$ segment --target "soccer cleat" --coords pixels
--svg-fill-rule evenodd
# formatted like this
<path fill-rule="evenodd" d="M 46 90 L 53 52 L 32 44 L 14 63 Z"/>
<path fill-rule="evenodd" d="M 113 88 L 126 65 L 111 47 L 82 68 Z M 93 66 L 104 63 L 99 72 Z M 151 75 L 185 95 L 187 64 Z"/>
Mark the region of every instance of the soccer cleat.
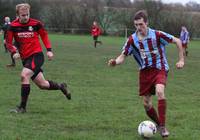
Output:
<path fill-rule="evenodd" d="M 17 106 L 16 109 L 12 109 L 11 108 L 10 113 L 26 113 L 26 109 L 23 108 L 19 106 Z"/>
<path fill-rule="evenodd" d="M 60 89 L 64 95 L 65 95 L 68 100 L 71 100 L 71 95 L 67 89 L 67 84 L 65 83 L 61 83 L 60 85 Z"/>
<path fill-rule="evenodd" d="M 170 133 L 169 132 L 164 126 L 160 126 L 156 129 L 160 132 L 160 134 L 164 139 L 164 137 L 168 137 Z"/>

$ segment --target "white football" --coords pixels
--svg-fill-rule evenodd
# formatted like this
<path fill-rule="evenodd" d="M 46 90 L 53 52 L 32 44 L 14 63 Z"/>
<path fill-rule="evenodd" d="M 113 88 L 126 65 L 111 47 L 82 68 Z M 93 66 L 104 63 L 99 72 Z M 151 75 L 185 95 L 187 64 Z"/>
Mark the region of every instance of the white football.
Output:
<path fill-rule="evenodd" d="M 139 135 L 143 137 L 144 138 L 149 138 L 153 137 L 153 136 L 157 131 L 156 125 L 151 121 L 147 120 L 142 122 L 141 122 L 138 127 L 138 131 Z"/>

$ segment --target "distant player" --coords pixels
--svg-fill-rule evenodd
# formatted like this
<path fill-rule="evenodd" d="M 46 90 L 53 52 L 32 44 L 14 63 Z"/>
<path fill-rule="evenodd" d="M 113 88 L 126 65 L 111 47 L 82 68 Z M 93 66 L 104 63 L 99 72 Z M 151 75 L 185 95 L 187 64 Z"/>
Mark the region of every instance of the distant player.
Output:
<path fill-rule="evenodd" d="M 6 41 L 7 32 L 10 27 L 11 21 L 10 23 L 10 18 L 8 17 L 6 17 L 4 18 L 5 22 L 2 28 L 4 35 L 3 40 L 4 44 L 5 52 L 7 52 Z M 7 67 L 14 67 L 15 65 L 15 60 L 12 55 L 11 53 L 11 64 L 7 64 Z M 17 43 L 13 44 L 14 46 L 12 47 L 17 47 L 15 46 L 16 44 Z"/>
<path fill-rule="evenodd" d="M 184 56 L 188 56 L 188 49 L 187 51 L 189 40 L 189 33 L 186 27 L 184 26 L 181 27 L 180 39 L 182 43 Z"/>
<path fill-rule="evenodd" d="M 145 110 L 147 114 L 157 125 L 159 130 L 162 137 L 166 137 L 169 136 L 169 132 L 166 128 L 165 122 L 166 118 L 166 111 L 167 105 L 166 98 L 164 92 L 166 84 L 167 76 L 169 69 L 168 63 L 166 57 L 165 46 L 169 43 L 175 43 L 178 49 L 179 60 L 176 64 L 177 69 L 183 68 L 184 64 L 184 59 L 181 41 L 177 38 L 171 35 L 164 32 L 152 29 L 148 27 L 148 22 L 147 15 L 145 11 L 141 10 L 136 13 L 134 17 L 134 24 L 137 31 L 131 35 L 128 39 L 124 46 L 121 54 L 115 59 L 110 59 L 108 63 L 109 66 L 114 66 L 122 64 L 125 60 L 128 55 L 132 55 L 135 59 L 139 66 L 140 71 L 139 78 L 139 84 L 140 86 L 139 91 L 139 95 L 143 97 L 143 102 Z M 156 94 L 158 101 L 157 111 L 154 109 L 152 101 L 152 95 L 154 95 Z M 157 113 L 158 110 L 158 115 Z"/>
<path fill-rule="evenodd" d="M 10 19 L 7 15 L 4 19 L 4 23 L 2 27 L 3 35 L 3 40 L 5 52 L 7 52 L 8 51 L 6 45 L 6 37 L 8 29 L 10 26 L 10 22 L 11 24 Z"/>
<path fill-rule="evenodd" d="M 94 21 L 93 24 L 91 31 L 91 33 L 93 37 L 94 42 L 94 46 L 96 49 L 97 43 L 102 44 L 102 42 L 97 40 L 99 39 L 98 38 L 101 33 L 101 30 L 96 21 Z"/>
<path fill-rule="evenodd" d="M 53 54 L 47 32 L 44 28 L 43 24 L 40 21 L 30 18 L 30 5 L 26 3 L 24 3 L 16 5 L 16 13 L 18 17 L 18 18 L 13 21 L 8 32 L 6 40 L 7 45 L 6 45 L 9 50 L 13 55 L 14 58 L 17 59 L 21 58 L 23 66 L 23 68 L 21 74 L 21 102 L 19 106 L 15 109 L 11 110 L 11 112 L 20 113 L 25 113 L 26 111 L 26 107 L 30 90 L 30 78 L 40 89 L 51 90 L 61 90 L 63 94 L 68 98 L 66 99 L 71 99 L 71 95 L 68 91 L 66 85 L 66 83 L 63 83 L 59 84 L 53 81 L 44 79 L 43 71 L 41 68 L 44 62 L 44 56 L 42 50 L 42 45 L 41 47 L 39 36 L 40 36 L 47 51 L 47 56 L 49 60 L 52 60 L 53 56 Z M 19 49 L 19 53 L 16 52 L 16 48 L 12 46 L 12 42 L 13 38 L 17 41 Z"/>

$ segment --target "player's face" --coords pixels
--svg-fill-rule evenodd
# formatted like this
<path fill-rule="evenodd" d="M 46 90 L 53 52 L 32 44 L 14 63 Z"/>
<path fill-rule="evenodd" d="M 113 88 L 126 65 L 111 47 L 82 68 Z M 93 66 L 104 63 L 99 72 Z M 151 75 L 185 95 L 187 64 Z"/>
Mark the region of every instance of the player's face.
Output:
<path fill-rule="evenodd" d="M 143 21 L 145 20 L 142 18 L 141 19 L 135 20 L 134 19 L 134 24 L 137 32 L 138 32 L 143 35 L 146 35 L 148 26 L 148 23 Z"/>
<path fill-rule="evenodd" d="M 9 17 L 5 17 L 5 21 L 6 23 L 10 22 L 10 18 Z"/>
<path fill-rule="evenodd" d="M 30 17 L 30 14 L 29 9 L 19 9 L 19 11 L 18 15 L 20 23 L 23 23 L 24 24 L 28 22 Z"/>
<path fill-rule="evenodd" d="M 96 26 L 97 24 L 97 22 L 93 22 L 93 25 Z"/>

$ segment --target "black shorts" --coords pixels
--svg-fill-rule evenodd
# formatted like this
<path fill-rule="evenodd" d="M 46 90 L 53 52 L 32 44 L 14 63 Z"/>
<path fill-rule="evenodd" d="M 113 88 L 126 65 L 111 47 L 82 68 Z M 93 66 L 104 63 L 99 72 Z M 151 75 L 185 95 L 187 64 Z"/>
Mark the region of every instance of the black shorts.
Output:
<path fill-rule="evenodd" d="M 33 71 L 34 73 L 34 74 L 31 78 L 33 81 L 37 75 L 41 72 L 43 72 L 43 70 L 41 68 L 42 64 L 43 66 L 44 60 L 44 56 L 42 52 L 38 53 L 36 53 L 27 58 L 23 60 L 22 59 L 22 63 L 24 67 L 29 69 Z"/>
<path fill-rule="evenodd" d="M 93 40 L 96 41 L 98 40 L 98 36 L 93 36 Z"/>

